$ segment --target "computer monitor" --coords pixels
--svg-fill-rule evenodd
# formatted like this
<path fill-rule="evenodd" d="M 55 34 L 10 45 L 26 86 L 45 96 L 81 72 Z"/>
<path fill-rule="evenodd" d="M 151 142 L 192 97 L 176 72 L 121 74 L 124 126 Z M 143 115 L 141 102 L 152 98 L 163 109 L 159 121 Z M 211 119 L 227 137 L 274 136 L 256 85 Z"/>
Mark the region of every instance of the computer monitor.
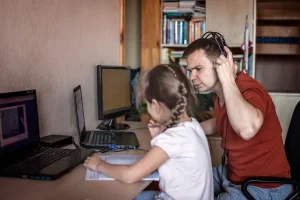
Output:
<path fill-rule="evenodd" d="M 128 129 L 129 125 L 125 124 L 117 123 L 116 118 L 123 115 L 127 112 L 131 110 L 131 98 L 130 75 L 131 71 L 129 67 L 119 66 L 109 66 L 97 65 L 97 82 L 98 104 L 98 116 L 99 120 L 105 120 L 96 128 L 103 130 L 121 130 Z"/>
<path fill-rule="evenodd" d="M 14 152 L 17 150 L 23 151 L 25 149 L 36 147 L 40 141 L 39 132 L 38 114 L 37 103 L 36 90 L 27 90 L 23 91 L 4 93 L 0 94 L 0 155 L 7 153 Z"/>

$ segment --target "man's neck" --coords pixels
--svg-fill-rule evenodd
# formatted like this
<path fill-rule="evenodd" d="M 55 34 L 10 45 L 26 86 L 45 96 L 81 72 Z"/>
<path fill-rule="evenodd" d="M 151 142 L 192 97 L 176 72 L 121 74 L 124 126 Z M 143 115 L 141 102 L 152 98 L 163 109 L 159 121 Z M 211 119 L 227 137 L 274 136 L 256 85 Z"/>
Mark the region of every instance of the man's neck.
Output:
<path fill-rule="evenodd" d="M 223 106 L 223 105 L 225 102 L 225 100 L 222 86 L 220 82 L 217 82 L 213 89 L 218 97 L 219 99 L 219 105 L 222 106 Z"/>

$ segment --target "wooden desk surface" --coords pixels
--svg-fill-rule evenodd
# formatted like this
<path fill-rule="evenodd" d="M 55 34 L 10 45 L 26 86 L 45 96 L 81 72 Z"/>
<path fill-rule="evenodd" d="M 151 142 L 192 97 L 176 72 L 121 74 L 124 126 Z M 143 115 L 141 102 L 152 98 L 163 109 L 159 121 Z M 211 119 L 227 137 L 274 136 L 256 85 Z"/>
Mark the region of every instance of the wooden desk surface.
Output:
<path fill-rule="evenodd" d="M 108 200 L 116 200 L 120 199 L 125 200 L 131 200 L 146 187 L 152 182 L 150 181 L 142 181 L 132 184 L 126 184 L 116 181 L 85 181 L 86 168 L 81 164 L 68 173 L 64 175 L 60 178 L 54 181 L 46 181 L 25 179 L 13 178 L 6 178 L 0 177 L 0 199 L 7 200 L 17 200 L 21 199 L 26 200 L 28 199 L 33 200 L 82 200 L 99 200 L 103 199 Z M 139 148 L 147 150 L 151 149 L 150 143 L 151 137 L 145 123 L 135 122 L 125 122 L 130 124 L 131 128 L 136 134 L 140 144 Z M 145 154 L 145 151 L 131 150 L 120 152 L 116 154 Z M 108 152 L 107 154 L 112 154 Z M 144 127 L 144 129 L 140 128 Z"/>

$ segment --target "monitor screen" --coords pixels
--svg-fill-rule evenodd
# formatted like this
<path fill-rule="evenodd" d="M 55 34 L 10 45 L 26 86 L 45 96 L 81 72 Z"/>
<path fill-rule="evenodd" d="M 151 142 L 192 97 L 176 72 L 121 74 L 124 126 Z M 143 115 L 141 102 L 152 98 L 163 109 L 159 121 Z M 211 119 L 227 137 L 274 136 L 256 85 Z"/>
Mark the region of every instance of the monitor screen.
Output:
<path fill-rule="evenodd" d="M 85 131 L 85 120 L 84 115 L 83 102 L 81 86 L 79 84 L 74 90 L 74 95 L 75 111 L 77 120 L 77 124 L 79 133 L 80 134 Z"/>
<path fill-rule="evenodd" d="M 98 109 L 99 119 L 107 119 L 119 116 L 125 114 L 125 112 L 131 109 L 131 100 L 130 77 L 130 68 L 124 67 L 98 66 Z"/>
<path fill-rule="evenodd" d="M 0 155 L 7 152 L 11 152 L 24 147 L 35 144 L 39 143 L 39 134 L 38 115 L 36 94 L 35 90 L 28 90 L 30 91 L 25 91 L 0 94 Z"/>

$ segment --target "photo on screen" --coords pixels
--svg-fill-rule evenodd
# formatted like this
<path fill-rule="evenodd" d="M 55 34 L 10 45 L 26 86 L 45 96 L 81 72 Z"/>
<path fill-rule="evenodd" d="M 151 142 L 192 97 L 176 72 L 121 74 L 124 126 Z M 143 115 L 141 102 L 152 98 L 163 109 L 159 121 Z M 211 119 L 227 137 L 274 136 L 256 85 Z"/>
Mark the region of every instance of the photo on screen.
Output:
<path fill-rule="evenodd" d="M 4 108 L 0 108 L 0 146 L 3 147 L 11 144 L 28 138 L 28 131 L 26 113 L 26 106 L 24 105 L 20 105 L 16 106 L 13 106 Z"/>

